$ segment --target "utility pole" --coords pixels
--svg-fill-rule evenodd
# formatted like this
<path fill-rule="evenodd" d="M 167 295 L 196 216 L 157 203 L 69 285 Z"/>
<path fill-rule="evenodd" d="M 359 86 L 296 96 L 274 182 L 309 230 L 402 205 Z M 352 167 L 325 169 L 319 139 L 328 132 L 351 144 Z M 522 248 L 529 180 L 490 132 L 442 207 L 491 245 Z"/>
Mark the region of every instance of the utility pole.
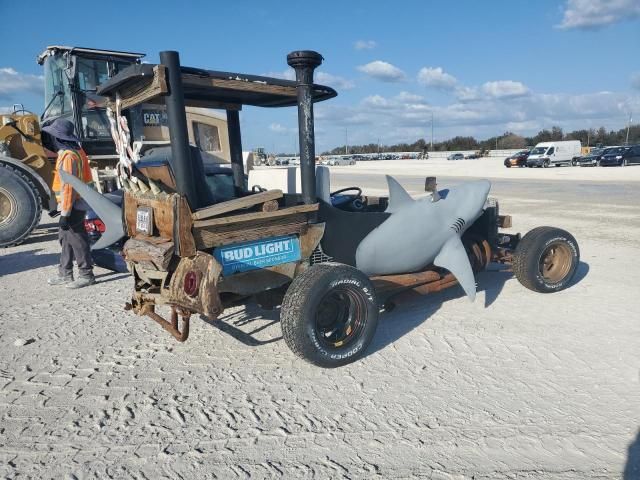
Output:
<path fill-rule="evenodd" d="M 434 131 L 434 115 L 432 111 L 431 114 L 431 134 L 430 151 L 433 151 Z"/>
<path fill-rule="evenodd" d="M 377 146 L 377 152 L 379 156 L 380 150 L 380 137 L 378 137 Z"/>
<path fill-rule="evenodd" d="M 627 128 L 626 135 L 625 145 L 628 145 L 629 139 L 629 134 L 630 126 L 632 122 L 632 112 L 630 112 L 629 117 Z"/>
<path fill-rule="evenodd" d="M 345 155 L 349 154 L 348 153 L 348 130 L 345 126 Z"/>

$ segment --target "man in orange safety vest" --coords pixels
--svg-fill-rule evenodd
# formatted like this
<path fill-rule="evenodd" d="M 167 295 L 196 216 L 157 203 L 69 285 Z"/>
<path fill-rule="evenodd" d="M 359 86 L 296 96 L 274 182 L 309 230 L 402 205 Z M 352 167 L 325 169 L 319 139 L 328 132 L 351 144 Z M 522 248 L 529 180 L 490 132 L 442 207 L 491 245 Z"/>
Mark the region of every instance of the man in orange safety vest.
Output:
<path fill-rule="evenodd" d="M 59 173 L 62 170 L 77 177 L 87 183 L 91 183 L 92 179 L 88 159 L 86 155 L 80 146 L 79 141 L 74 132 L 74 125 L 69 120 L 58 118 L 53 123 L 42 128 L 43 133 L 43 142 L 48 149 L 58 153 L 52 188 L 57 198 L 60 215 L 59 228 L 59 240 L 62 248 L 57 276 L 48 279 L 49 285 L 64 285 L 68 288 L 81 288 L 95 283 L 90 249 L 89 238 L 84 226 L 86 207 L 84 203 L 70 185 L 61 181 Z M 79 273 L 78 277 L 74 282 L 73 267 L 74 258 L 78 266 Z"/>

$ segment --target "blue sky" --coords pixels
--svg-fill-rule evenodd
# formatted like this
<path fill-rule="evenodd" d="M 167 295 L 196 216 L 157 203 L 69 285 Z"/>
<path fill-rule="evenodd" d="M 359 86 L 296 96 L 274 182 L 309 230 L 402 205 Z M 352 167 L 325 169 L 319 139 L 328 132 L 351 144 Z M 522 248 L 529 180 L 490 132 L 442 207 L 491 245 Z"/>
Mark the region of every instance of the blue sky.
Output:
<path fill-rule="evenodd" d="M 19 102 L 39 113 L 43 108 L 41 70 L 34 58 L 45 46 L 56 44 L 146 52 L 148 61 L 156 62 L 159 50 L 178 49 L 183 65 L 231 71 L 288 76 L 286 53 L 298 49 L 315 49 L 326 58 L 316 79 L 338 89 L 338 98 L 316 106 L 317 149 L 321 151 L 344 143 L 346 129 L 350 143 L 392 143 L 430 137 L 432 114 L 436 141 L 462 134 L 485 138 L 510 130 L 522 134 L 534 133 L 544 126 L 559 125 L 567 130 L 602 126 L 616 130 L 625 125 L 632 110 L 640 120 L 640 0 L 594 0 L 394 1 L 326 1 L 322 2 L 262 1 L 166 1 L 56 2 L 0 2 L 0 18 L 23 19 L 3 22 L 4 47 L 0 61 L 0 108 Z M 260 146 L 279 151 L 292 151 L 296 141 L 296 111 L 246 108 L 242 113 L 244 148 Z M 16 40 L 10 49 L 7 39 Z"/>

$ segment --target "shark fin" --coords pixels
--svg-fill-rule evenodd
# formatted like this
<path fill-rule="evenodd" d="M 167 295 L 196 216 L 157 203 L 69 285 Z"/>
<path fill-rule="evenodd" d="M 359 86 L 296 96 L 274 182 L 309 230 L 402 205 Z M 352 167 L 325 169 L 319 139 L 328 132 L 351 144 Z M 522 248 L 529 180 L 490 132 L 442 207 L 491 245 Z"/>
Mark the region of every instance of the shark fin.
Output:
<path fill-rule="evenodd" d="M 395 213 L 403 206 L 414 202 L 415 201 L 401 185 L 392 177 L 386 174 L 389 192 L 389 203 L 386 212 L 389 213 Z"/>
<path fill-rule="evenodd" d="M 476 294 L 476 284 L 474 274 L 466 251 L 459 236 L 454 234 L 444 245 L 434 260 L 435 265 L 446 269 L 453 274 L 458 282 L 462 287 L 469 299 L 474 302 Z"/>
<path fill-rule="evenodd" d="M 61 170 L 60 175 L 63 182 L 71 185 L 71 186 L 93 210 L 106 226 L 105 231 L 97 242 L 90 247 L 93 250 L 104 248 L 118 241 L 124 236 L 124 232 L 122 222 L 122 212 L 121 208 L 99 193 L 91 188 L 76 177 Z"/>

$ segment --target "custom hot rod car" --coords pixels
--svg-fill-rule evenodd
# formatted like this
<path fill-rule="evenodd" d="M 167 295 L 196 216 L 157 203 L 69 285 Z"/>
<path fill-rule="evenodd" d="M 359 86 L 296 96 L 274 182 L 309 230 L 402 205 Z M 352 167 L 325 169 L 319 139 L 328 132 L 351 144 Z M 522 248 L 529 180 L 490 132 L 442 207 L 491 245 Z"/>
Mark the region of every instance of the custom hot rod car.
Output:
<path fill-rule="evenodd" d="M 422 293 L 459 285 L 472 301 L 476 294 L 475 275 L 493 261 L 511 265 L 516 278 L 527 288 L 542 293 L 557 292 L 569 286 L 580 259 L 577 241 L 566 231 L 550 227 L 538 227 L 523 236 L 498 231 L 511 226 L 511 217 L 500 215 L 497 202 L 489 198 L 490 184 L 487 180 L 471 181 L 452 188 L 434 189 L 423 198 L 415 199 L 392 177 L 388 176 L 389 197 L 366 196 L 358 186 L 332 192 L 328 169 L 315 163 L 314 103 L 336 97 L 334 89 L 313 83 L 313 72 L 322 62 L 321 54 L 311 51 L 293 51 L 286 60 L 296 73 L 296 81 L 241 74 L 180 67 L 178 52 L 162 51 L 159 64 L 132 65 L 99 87 L 98 94 L 110 98 L 110 109 L 119 133 L 127 127 L 121 113 L 143 102 L 166 103 L 172 155 L 169 162 L 137 161 L 124 141 L 118 145 L 121 158 L 120 179 L 125 191 L 121 208 L 68 176 L 63 177 L 84 197 L 107 227 L 94 247 L 98 249 L 127 236 L 122 252 L 133 277 L 133 293 L 125 308 L 137 314 L 149 316 L 181 342 L 188 338 L 190 317 L 196 313 L 215 320 L 227 307 L 254 296 L 281 296 L 280 322 L 285 342 L 297 356 L 322 367 L 337 367 L 362 356 L 375 332 L 380 311 L 390 306 L 396 294 L 420 286 Z M 298 106 L 301 193 L 288 193 L 275 189 L 247 188 L 243 168 L 239 113 L 243 105 L 274 108 Z M 234 185 L 227 195 L 215 195 L 217 187 L 207 184 L 200 151 L 188 144 L 185 105 L 225 109 L 227 114 Z M 159 314 L 161 307 L 171 312 L 169 321 Z"/>

